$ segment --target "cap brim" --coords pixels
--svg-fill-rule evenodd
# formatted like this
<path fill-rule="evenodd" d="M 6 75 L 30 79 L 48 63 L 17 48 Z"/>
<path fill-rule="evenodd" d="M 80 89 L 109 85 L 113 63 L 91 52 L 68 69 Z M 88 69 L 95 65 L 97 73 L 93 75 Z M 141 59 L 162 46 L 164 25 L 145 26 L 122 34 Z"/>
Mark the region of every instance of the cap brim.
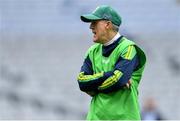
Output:
<path fill-rule="evenodd" d="M 81 20 L 84 22 L 92 22 L 93 21 L 100 20 L 102 19 L 92 14 L 86 14 L 81 16 Z"/>

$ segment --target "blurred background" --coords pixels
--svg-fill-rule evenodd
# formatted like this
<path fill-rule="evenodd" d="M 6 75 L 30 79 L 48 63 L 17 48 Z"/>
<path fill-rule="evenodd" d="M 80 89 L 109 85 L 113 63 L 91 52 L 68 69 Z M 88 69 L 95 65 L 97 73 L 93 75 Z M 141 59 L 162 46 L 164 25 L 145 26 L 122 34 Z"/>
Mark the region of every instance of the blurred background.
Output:
<path fill-rule="evenodd" d="M 84 13 L 88 13 L 94 10 L 98 5 L 105 4 L 110 5 L 119 12 L 123 21 L 120 29 L 120 33 L 128 38 L 132 39 L 147 53 L 147 63 L 144 74 L 139 89 L 139 98 L 143 116 L 148 112 L 147 110 L 155 109 L 160 115 L 162 119 L 180 120 L 180 98 L 179 94 L 180 90 L 180 0 L 151 0 L 147 1 L 143 0 L 68 0 L 0 0 L 0 119 L 76 119 L 85 119 L 91 98 L 87 95 L 79 90 L 76 78 L 81 66 L 86 51 L 92 44 L 92 34 L 89 28 L 89 24 L 80 21 L 80 15 Z M 150 119 L 154 114 L 152 110 L 150 116 L 144 116 Z"/>

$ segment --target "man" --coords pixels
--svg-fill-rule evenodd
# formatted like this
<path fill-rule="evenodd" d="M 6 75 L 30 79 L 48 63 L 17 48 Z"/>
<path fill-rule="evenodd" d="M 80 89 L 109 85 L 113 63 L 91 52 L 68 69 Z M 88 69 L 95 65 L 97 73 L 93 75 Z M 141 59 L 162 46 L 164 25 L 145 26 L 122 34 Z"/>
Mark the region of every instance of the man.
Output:
<path fill-rule="evenodd" d="M 118 31 L 121 23 L 121 18 L 116 11 L 109 6 L 105 5 L 101 5 L 94 10 L 91 14 L 86 14 L 81 16 L 81 20 L 84 22 L 91 22 L 90 27 L 92 31 L 93 35 L 93 41 L 96 43 L 91 47 L 90 47 L 86 54 L 85 59 L 80 72 L 78 76 L 78 81 L 80 90 L 92 96 L 92 99 L 88 115 L 87 116 L 87 120 L 140 120 L 140 111 L 138 101 L 138 86 L 145 66 L 146 58 L 144 53 L 135 43 L 120 35 Z"/>

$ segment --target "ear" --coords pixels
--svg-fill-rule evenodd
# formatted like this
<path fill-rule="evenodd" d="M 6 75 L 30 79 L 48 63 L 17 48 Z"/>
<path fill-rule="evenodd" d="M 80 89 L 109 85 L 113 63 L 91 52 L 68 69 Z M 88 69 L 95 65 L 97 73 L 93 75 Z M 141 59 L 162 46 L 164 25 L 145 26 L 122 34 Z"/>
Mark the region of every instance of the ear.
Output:
<path fill-rule="evenodd" d="M 111 21 L 107 21 L 106 26 L 107 29 L 111 29 L 112 27 L 112 22 Z"/>
<path fill-rule="evenodd" d="M 108 21 L 107 20 L 105 28 L 106 27 L 108 30 L 111 26 L 111 22 L 109 21 Z"/>

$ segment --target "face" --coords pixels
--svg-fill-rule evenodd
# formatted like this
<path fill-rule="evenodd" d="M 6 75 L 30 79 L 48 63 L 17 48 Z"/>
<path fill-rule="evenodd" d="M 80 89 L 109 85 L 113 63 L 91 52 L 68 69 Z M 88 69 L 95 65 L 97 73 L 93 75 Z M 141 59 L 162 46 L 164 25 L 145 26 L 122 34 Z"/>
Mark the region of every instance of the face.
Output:
<path fill-rule="evenodd" d="M 107 21 L 103 20 L 97 20 L 99 21 L 95 21 L 91 22 L 90 27 L 91 31 L 92 29 L 93 37 L 93 42 L 98 43 L 99 43 L 103 44 L 106 40 L 107 36 L 106 38 L 107 34 Z"/>

